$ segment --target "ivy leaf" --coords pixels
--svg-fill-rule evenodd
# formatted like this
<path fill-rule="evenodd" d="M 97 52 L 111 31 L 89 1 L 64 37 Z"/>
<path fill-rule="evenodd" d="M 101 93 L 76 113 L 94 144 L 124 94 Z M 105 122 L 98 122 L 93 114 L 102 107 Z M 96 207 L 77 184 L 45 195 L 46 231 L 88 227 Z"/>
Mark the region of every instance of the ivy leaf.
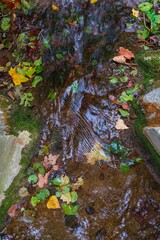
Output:
<path fill-rule="evenodd" d="M 1 24 L 1 28 L 4 32 L 5 31 L 9 30 L 10 26 L 10 21 L 12 20 L 8 17 L 4 17 L 2 20 Z"/>
<path fill-rule="evenodd" d="M 149 2 L 143 2 L 138 5 L 138 9 L 143 12 L 149 11 L 153 6 L 153 4 Z"/>
<path fill-rule="evenodd" d="M 32 87 L 36 87 L 38 83 L 42 81 L 44 79 L 40 76 L 35 76 L 35 77 L 32 83 Z"/>
<path fill-rule="evenodd" d="M 139 29 L 138 31 L 137 29 L 138 38 L 141 39 L 147 39 L 148 38 L 150 34 L 148 30 L 146 29 Z"/>
<path fill-rule="evenodd" d="M 78 195 L 76 191 L 72 191 L 71 194 L 71 202 L 73 203 L 77 201 L 78 197 Z"/>
<path fill-rule="evenodd" d="M 68 216 L 74 215 L 78 212 L 79 208 L 79 205 L 74 205 L 76 206 L 72 205 L 62 204 L 62 208 L 65 215 L 70 215 Z"/>
<path fill-rule="evenodd" d="M 113 84 L 117 84 L 118 82 L 118 78 L 114 77 L 110 77 L 109 80 L 110 83 Z"/>
<path fill-rule="evenodd" d="M 34 66 L 38 67 L 42 65 L 42 58 L 40 58 L 34 61 Z"/>
<path fill-rule="evenodd" d="M 47 190 L 49 189 L 41 189 L 39 193 L 37 194 L 36 195 L 37 199 L 41 201 L 46 199 L 50 194 L 51 193 Z"/>
<path fill-rule="evenodd" d="M 123 117 L 129 117 L 129 115 L 130 115 L 128 111 L 121 109 L 119 109 L 120 115 Z"/>
<path fill-rule="evenodd" d="M 28 177 L 28 182 L 31 183 L 37 183 L 38 179 L 38 176 L 35 174 L 31 175 Z"/>
<path fill-rule="evenodd" d="M 37 204 L 41 201 L 36 197 L 32 196 L 31 201 L 31 203 L 34 207 L 38 205 Z"/>
<path fill-rule="evenodd" d="M 45 171 L 45 170 L 42 164 L 38 162 L 37 162 L 33 164 L 33 168 L 34 170 L 38 170 L 38 172 L 42 174 L 44 177 Z"/>

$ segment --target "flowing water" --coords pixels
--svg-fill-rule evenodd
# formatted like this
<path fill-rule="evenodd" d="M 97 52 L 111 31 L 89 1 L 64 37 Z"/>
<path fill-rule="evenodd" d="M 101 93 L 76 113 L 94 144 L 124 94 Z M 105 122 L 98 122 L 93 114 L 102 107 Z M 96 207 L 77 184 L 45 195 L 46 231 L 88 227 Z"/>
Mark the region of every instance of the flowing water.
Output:
<path fill-rule="evenodd" d="M 113 100 L 113 96 L 118 97 L 125 85 L 109 85 L 109 77 L 115 74 L 121 74 L 121 68 L 110 60 L 119 46 L 136 49 L 135 34 L 123 32 L 125 23 L 129 18 L 129 9 L 126 4 L 131 5 L 131 1 L 102 1 L 92 6 L 86 2 L 76 1 L 57 1 L 56 4 L 61 10 L 53 15 L 50 8 L 45 5 L 44 12 L 40 16 L 36 26 L 43 27 L 39 35 L 41 42 L 50 41 L 51 45 L 44 53 L 43 58 L 46 68 L 45 76 L 47 82 L 36 91 L 38 100 L 35 104 L 37 113 L 44 119 L 44 124 L 41 137 L 41 146 L 48 145 L 52 154 L 60 154 L 62 169 L 73 181 L 82 175 L 85 183 L 78 192 L 80 209 L 77 215 L 72 217 L 65 217 L 61 210 L 50 210 L 46 208 L 46 202 L 41 203 L 34 209 L 29 205 L 30 212 L 27 212 L 20 217 L 14 218 L 3 231 L 3 239 L 25 239 L 29 240 L 36 239 L 69 240 L 73 239 L 94 240 L 119 240 L 160 239 L 160 188 L 147 169 L 146 164 L 150 159 L 148 155 L 144 153 L 140 143 L 135 134 L 132 125 L 134 121 L 134 113 L 132 113 L 133 119 L 124 121 L 130 128 L 124 131 L 116 130 L 115 123 L 121 117 L 118 110 L 118 106 Z M 117 140 L 129 151 L 128 161 L 140 156 L 145 160 L 139 164 L 134 166 L 128 175 L 123 175 L 119 169 L 119 163 L 123 160 L 116 153 L 107 153 L 108 146 Z M 45 97 L 51 92 L 56 90 L 57 96 L 53 102 Z M 127 66 L 125 70 L 129 78 L 132 78 L 130 74 L 131 69 Z M 62 54 L 64 59 L 57 59 L 55 54 Z M 99 160 L 99 164 L 91 164 L 95 159 Z M 46 19 L 45 24 L 42 19 Z"/>

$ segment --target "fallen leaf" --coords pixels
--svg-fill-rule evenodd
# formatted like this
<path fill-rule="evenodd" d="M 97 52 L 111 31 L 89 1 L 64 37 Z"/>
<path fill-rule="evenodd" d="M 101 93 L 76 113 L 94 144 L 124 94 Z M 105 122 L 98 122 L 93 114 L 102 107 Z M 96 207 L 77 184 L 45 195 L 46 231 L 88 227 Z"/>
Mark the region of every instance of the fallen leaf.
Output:
<path fill-rule="evenodd" d="M 139 11 L 134 9 L 133 7 L 132 9 L 132 15 L 137 18 L 138 18 L 139 14 Z"/>
<path fill-rule="evenodd" d="M 57 198 L 56 196 L 52 195 L 49 199 L 47 203 L 47 208 L 50 209 L 57 209 L 61 208 Z"/>
<path fill-rule="evenodd" d="M 22 140 L 24 145 L 30 144 L 28 143 L 33 139 L 30 138 L 31 134 L 27 131 L 23 131 L 19 133 L 18 138 Z"/>
<path fill-rule="evenodd" d="M 25 197 L 29 195 L 28 189 L 25 187 L 21 187 L 19 190 L 19 196 L 21 197 Z"/>
<path fill-rule="evenodd" d="M 127 127 L 122 119 L 118 119 L 116 122 L 115 128 L 118 130 L 124 130 L 129 128 Z"/>
<path fill-rule="evenodd" d="M 135 58 L 134 54 L 132 54 L 134 53 L 125 48 L 121 47 L 119 49 L 118 55 L 121 56 L 122 56 L 128 60 L 133 59 L 131 58 Z"/>
<path fill-rule="evenodd" d="M 19 211 L 19 209 L 18 204 L 16 204 L 12 205 L 8 210 L 7 213 L 10 217 L 14 217 L 18 215 Z"/>
<path fill-rule="evenodd" d="M 84 181 L 82 177 L 79 177 L 77 180 L 77 182 L 72 184 L 72 190 L 76 190 L 80 188 L 84 183 Z"/>
<path fill-rule="evenodd" d="M 124 110 L 128 110 L 129 108 L 129 106 L 127 102 L 123 102 L 121 105 L 121 106 Z"/>
<path fill-rule="evenodd" d="M 59 9 L 56 5 L 52 4 L 51 6 L 52 6 L 53 11 L 58 11 Z"/>
<path fill-rule="evenodd" d="M 115 62 L 125 64 L 126 62 L 126 58 L 123 56 L 116 56 L 113 58 L 113 62 L 114 60 Z"/>
<path fill-rule="evenodd" d="M 97 3 L 98 0 L 90 0 L 90 3 L 93 4 Z"/>
<path fill-rule="evenodd" d="M 8 95 L 14 102 L 15 98 L 16 97 L 14 97 L 12 92 L 10 91 L 9 90 Z"/>
<path fill-rule="evenodd" d="M 71 193 L 69 192 L 65 194 L 62 194 L 62 196 L 60 198 L 62 201 L 67 203 L 67 204 L 71 203 L 71 198 L 72 200 L 71 195 Z"/>
<path fill-rule="evenodd" d="M 44 169 L 48 169 L 50 166 L 54 166 L 55 165 L 57 160 L 59 156 L 60 155 L 55 155 L 49 154 L 49 155 L 44 157 L 43 166 L 46 168 Z"/>
<path fill-rule="evenodd" d="M 44 188 L 45 185 L 48 184 L 48 178 L 51 173 L 53 170 L 51 169 L 50 171 L 45 174 L 45 176 L 42 176 L 42 174 L 38 173 L 38 180 L 37 184 L 39 187 L 40 188 Z"/>
<path fill-rule="evenodd" d="M 90 152 L 86 153 L 83 154 L 85 155 L 87 159 L 87 163 L 91 163 L 89 164 L 94 165 L 97 161 L 102 160 L 106 162 L 110 162 L 111 160 L 111 158 L 106 156 L 101 146 L 101 144 L 96 141 L 93 147 Z"/>

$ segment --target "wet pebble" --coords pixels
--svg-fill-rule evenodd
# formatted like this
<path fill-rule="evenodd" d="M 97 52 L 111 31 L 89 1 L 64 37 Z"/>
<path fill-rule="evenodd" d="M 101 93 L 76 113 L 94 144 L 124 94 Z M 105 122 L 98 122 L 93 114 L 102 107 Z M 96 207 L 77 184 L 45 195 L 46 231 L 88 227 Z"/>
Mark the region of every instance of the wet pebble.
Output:
<path fill-rule="evenodd" d="M 104 240 L 107 238 L 105 238 L 107 233 L 105 229 L 103 228 L 101 228 L 96 234 L 96 240 Z"/>
<path fill-rule="evenodd" d="M 91 215 L 95 213 L 95 209 L 94 208 L 90 206 L 86 206 L 86 208 L 85 209 L 88 214 Z"/>
<path fill-rule="evenodd" d="M 78 221 L 76 216 L 65 216 L 65 225 L 70 228 L 74 229 L 78 227 Z"/>

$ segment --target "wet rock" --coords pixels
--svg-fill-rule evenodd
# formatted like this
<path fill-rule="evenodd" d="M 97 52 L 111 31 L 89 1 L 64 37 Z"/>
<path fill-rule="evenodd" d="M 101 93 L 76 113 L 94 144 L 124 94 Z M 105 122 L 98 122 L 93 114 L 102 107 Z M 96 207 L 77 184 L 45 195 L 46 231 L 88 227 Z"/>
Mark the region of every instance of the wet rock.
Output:
<path fill-rule="evenodd" d="M 86 208 L 85 209 L 88 214 L 91 215 L 95 213 L 95 209 L 94 208 L 90 206 L 86 206 Z"/>
<path fill-rule="evenodd" d="M 145 95 L 144 94 L 143 101 L 143 102 L 156 103 L 160 106 L 160 88 L 155 88 L 157 89 L 154 89 Z"/>
<path fill-rule="evenodd" d="M 70 228 L 73 229 L 77 228 L 78 226 L 78 221 L 76 216 L 65 216 L 65 225 Z"/>
<path fill-rule="evenodd" d="M 103 228 L 99 230 L 96 234 L 96 240 L 105 240 L 106 238 L 107 233 L 105 229 Z"/>
<path fill-rule="evenodd" d="M 143 129 L 144 133 L 154 148 L 159 154 L 160 156 L 160 127 L 146 127 Z"/>

